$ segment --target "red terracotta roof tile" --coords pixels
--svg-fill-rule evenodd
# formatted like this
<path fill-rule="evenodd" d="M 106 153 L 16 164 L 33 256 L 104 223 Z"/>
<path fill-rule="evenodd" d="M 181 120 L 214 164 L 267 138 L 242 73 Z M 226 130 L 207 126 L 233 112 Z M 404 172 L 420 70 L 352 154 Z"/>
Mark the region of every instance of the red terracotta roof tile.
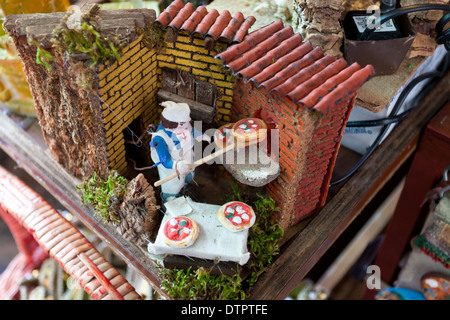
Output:
<path fill-rule="evenodd" d="M 215 8 L 208 13 L 198 25 L 194 32 L 196 32 L 202 35 L 206 34 L 210 28 L 214 23 L 217 18 L 220 14 L 219 13 Z"/>
<path fill-rule="evenodd" d="M 159 22 L 163 27 L 166 27 L 175 17 L 178 13 L 184 6 L 183 2 L 180 0 L 175 0 L 161 13 L 155 21 L 155 22 Z"/>
<path fill-rule="evenodd" d="M 277 46 L 284 40 L 292 36 L 293 31 L 291 26 L 285 28 L 274 34 L 265 40 L 259 43 L 255 47 L 244 53 L 239 57 L 231 62 L 227 65 L 232 69 L 234 74 L 237 74 L 239 70 L 253 62 L 257 60 L 264 55 L 269 51 Z"/>
<path fill-rule="evenodd" d="M 217 18 L 216 20 L 209 30 L 207 34 L 207 36 L 209 36 L 216 40 L 218 39 L 222 32 L 228 25 L 228 24 L 232 18 L 231 13 L 227 10 L 225 10 L 221 12 L 221 13 Z"/>
<path fill-rule="evenodd" d="M 345 68 L 346 68 L 347 64 L 344 59 L 340 59 L 327 66 L 321 71 L 312 76 L 310 79 L 304 82 L 299 85 L 294 89 L 288 93 L 288 97 L 294 101 L 298 101 L 309 93 L 314 89 L 321 86 L 327 79 L 335 75 Z"/>
<path fill-rule="evenodd" d="M 216 58 L 221 58 L 225 64 L 236 58 L 250 49 L 254 47 L 269 36 L 283 28 L 283 23 L 280 19 L 268 25 L 249 34 L 242 43 L 234 45 L 225 51 L 216 56 Z"/>
<path fill-rule="evenodd" d="M 353 73 L 348 79 L 341 83 L 314 106 L 313 108 L 320 112 L 325 113 L 329 110 L 335 105 L 339 104 L 341 101 L 354 93 L 360 87 L 371 77 L 375 75 L 375 71 L 372 65 L 367 65 L 367 66 Z"/>
<path fill-rule="evenodd" d="M 242 41 L 248 31 L 255 21 L 255 17 L 249 17 L 245 19 L 242 13 L 238 12 L 232 17 L 229 11 L 225 10 L 220 13 L 214 9 L 208 12 L 206 8 L 201 5 L 194 10 L 194 6 L 191 2 L 184 5 L 182 0 L 175 0 L 163 11 L 155 21 L 155 23 L 159 23 L 163 29 L 172 28 L 175 34 L 181 30 L 186 31 L 191 34 L 198 33 L 204 38 L 207 36 L 215 40 L 222 38 L 226 39 L 229 43 Z"/>
<path fill-rule="evenodd" d="M 300 84 L 309 79 L 322 70 L 327 66 L 332 63 L 335 59 L 332 55 L 328 55 L 320 59 L 315 61 L 310 65 L 308 67 L 304 68 L 297 72 L 281 85 L 272 89 L 271 92 L 273 92 L 280 96 L 290 95 L 288 94 L 297 88 Z"/>
<path fill-rule="evenodd" d="M 247 35 L 248 31 L 253 24 L 255 23 L 256 19 L 255 17 L 251 16 L 250 16 L 246 18 L 242 24 L 241 24 L 236 32 L 232 42 L 234 43 L 241 42 L 246 35 Z"/>
<path fill-rule="evenodd" d="M 292 62 L 293 63 L 285 64 L 284 68 L 277 73 L 272 75 L 272 77 L 260 85 L 264 87 L 269 91 L 270 91 L 282 84 L 288 79 L 295 74 L 306 67 L 310 65 L 315 61 L 323 57 L 323 50 L 319 47 L 317 47 L 303 56 L 299 56 L 299 59 Z"/>
<path fill-rule="evenodd" d="M 237 72 L 245 78 L 243 79 L 247 79 L 259 73 L 271 64 L 275 63 L 279 57 L 282 57 L 299 45 L 302 44 L 302 38 L 300 34 L 293 34 L 292 36 L 284 40 L 277 46 L 276 46 L 249 66 Z"/>
<path fill-rule="evenodd" d="M 325 112 L 338 102 L 352 94 L 370 77 L 374 75 L 372 67 L 361 69 L 357 63 L 347 67 L 347 61 L 330 55 L 324 56 L 321 47 L 313 48 L 310 42 L 303 43 L 300 35 L 293 32 L 291 27 L 283 27 L 283 21 L 279 20 L 249 34 L 238 44 L 233 45 L 215 57 L 222 59 L 224 65 L 230 68 L 233 74 L 241 77 L 246 81 L 251 82 L 257 87 L 263 87 L 275 97 L 287 97 L 295 103 L 309 108 L 313 108 L 321 112 Z"/>
<path fill-rule="evenodd" d="M 178 13 L 175 17 L 169 24 L 169 26 L 176 29 L 180 29 L 180 28 L 184 23 L 194 12 L 194 5 L 191 3 L 187 3 Z"/>
<path fill-rule="evenodd" d="M 325 81 L 321 86 L 316 88 L 303 98 L 299 102 L 299 103 L 308 107 L 312 107 L 336 87 L 336 84 L 341 83 L 348 79 L 352 74 L 360 69 L 360 65 L 358 63 L 354 63 L 348 67 L 334 76 Z"/>
<path fill-rule="evenodd" d="M 180 30 L 184 30 L 188 32 L 189 33 L 193 33 L 200 23 L 204 18 L 207 14 L 207 9 L 203 6 L 199 6 L 189 18 L 185 20 L 184 24 L 181 26 Z"/>
<path fill-rule="evenodd" d="M 214 9 L 209 12 L 201 6 L 194 10 L 192 3 L 183 4 L 182 0 L 175 0 L 162 12 L 155 22 L 160 24 L 164 28 L 170 27 L 176 33 L 180 30 L 184 30 L 191 34 L 197 33 L 204 37 L 216 40 L 223 38 L 230 43 L 236 43 L 215 57 L 222 59 L 223 63 L 230 68 L 233 74 L 241 76 L 258 87 L 264 87 L 271 93 L 278 96 L 287 97 L 296 103 L 324 112 L 339 100 L 343 99 L 364 83 L 369 77 L 374 75 L 374 70 L 370 65 L 362 70 L 357 63 L 346 68 L 346 62 L 329 55 L 324 57 L 320 47 L 313 48 L 309 42 L 303 43 L 300 35 L 294 33 L 290 26 L 285 27 L 280 19 L 249 34 L 248 31 L 255 21 L 254 17 L 245 18 L 240 11 L 232 16 L 227 9 L 220 13 Z"/>
<path fill-rule="evenodd" d="M 233 40 L 234 36 L 244 21 L 245 19 L 242 13 L 241 12 L 237 12 L 229 22 L 228 26 L 223 30 L 220 36 L 221 37 L 231 40 Z"/>
<path fill-rule="evenodd" d="M 254 76 L 250 79 L 255 85 L 259 85 L 277 73 L 285 69 L 288 65 L 297 60 L 301 59 L 302 57 L 313 49 L 311 43 L 307 41 L 290 52 L 284 56 L 277 59 L 276 62 L 266 68 L 261 72 Z M 263 86 L 271 86 L 269 84 Z"/>

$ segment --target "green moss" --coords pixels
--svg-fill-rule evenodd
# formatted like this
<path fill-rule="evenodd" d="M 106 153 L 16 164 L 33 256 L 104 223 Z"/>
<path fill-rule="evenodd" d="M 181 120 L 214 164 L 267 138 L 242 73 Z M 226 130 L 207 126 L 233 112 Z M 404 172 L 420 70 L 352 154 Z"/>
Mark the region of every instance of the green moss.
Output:
<path fill-rule="evenodd" d="M 42 65 L 49 71 L 51 70 L 51 66 L 50 66 L 49 62 L 54 60 L 52 55 L 46 50 L 42 48 L 36 40 L 34 40 L 28 39 L 27 41 L 29 45 L 33 45 L 36 46 L 37 50 L 36 55 L 36 62 L 38 65 Z"/>
<path fill-rule="evenodd" d="M 252 256 L 252 262 L 250 266 L 252 273 L 248 281 L 250 286 L 254 285 L 258 278 L 267 268 L 272 263 L 273 259 L 279 252 L 279 247 L 278 242 L 283 238 L 284 231 L 279 224 L 275 223 L 272 218 L 273 214 L 280 210 L 276 206 L 275 201 L 270 197 L 265 197 L 258 194 L 258 200 L 255 201 L 253 205 L 257 218 L 255 224 L 250 229 L 248 242 L 249 250 Z"/>
<path fill-rule="evenodd" d="M 86 18 L 79 24 L 78 28 L 68 28 L 66 23 L 69 16 L 62 19 L 60 26 L 53 31 L 54 37 L 52 40 L 54 51 L 63 57 L 64 61 L 71 61 L 67 64 L 69 69 L 69 74 L 75 75 L 75 83 L 82 89 L 88 91 L 93 91 L 96 83 L 95 75 L 97 63 L 109 63 L 116 60 L 120 62 L 121 53 L 127 42 L 119 42 L 119 35 L 111 34 L 105 35 L 100 33 L 95 26 L 97 26 L 95 14 Z M 81 54 L 89 56 L 89 60 L 85 61 L 80 61 L 72 56 Z"/>
<path fill-rule="evenodd" d="M 220 71 L 220 73 L 224 74 L 226 76 L 226 80 L 231 82 L 235 83 L 237 79 L 237 77 L 232 74 L 232 70 L 228 67 L 221 65 L 220 67 L 219 65 Z"/>
<path fill-rule="evenodd" d="M 242 281 L 237 271 L 233 276 L 220 275 L 218 276 L 211 275 L 210 269 L 206 269 L 202 267 L 194 271 L 191 266 L 186 270 L 167 269 L 160 267 L 160 274 L 163 279 L 161 285 L 168 295 L 175 299 L 190 300 L 241 300 L 245 299 L 245 293 L 242 287 Z"/>
<path fill-rule="evenodd" d="M 138 34 L 143 36 L 142 39 L 143 44 L 149 49 L 156 48 L 157 52 L 161 52 L 164 46 L 163 36 L 164 34 L 164 30 L 158 26 L 151 23 L 148 23 L 145 29 L 143 29 L 137 28 L 137 32 Z"/>
<path fill-rule="evenodd" d="M 120 61 L 120 50 L 122 49 L 118 42 L 118 40 L 113 36 L 106 37 L 100 34 L 93 26 L 85 21 L 80 24 L 80 28 L 76 29 L 69 29 L 66 25 L 54 30 L 55 39 L 54 40 L 55 46 L 59 48 L 63 53 L 74 54 L 88 54 L 92 61 L 92 65 L 96 65 L 100 60 L 104 61 L 113 60 L 115 59 Z"/>
<path fill-rule="evenodd" d="M 115 204 L 119 204 L 123 197 L 128 182 L 127 179 L 119 175 L 117 171 L 111 171 L 106 180 L 97 175 L 95 172 L 91 178 L 76 186 L 77 190 L 81 193 L 83 204 L 89 204 L 93 205 L 95 214 L 103 218 L 104 223 L 113 222 L 119 222 L 117 214 L 115 210 Z"/>
<path fill-rule="evenodd" d="M 161 267 L 160 272 L 162 279 L 162 287 L 173 299 L 201 299 L 230 300 L 245 299 L 247 293 L 256 282 L 259 276 L 268 268 L 279 251 L 278 243 L 282 239 L 284 232 L 282 228 L 272 219 L 273 214 L 280 210 L 276 206 L 275 202 L 270 196 L 263 196 L 258 194 L 256 200 L 251 204 L 257 216 L 255 223 L 249 230 L 248 247 L 251 257 L 249 264 L 251 275 L 244 281 L 240 278 L 238 268 L 235 274 L 231 277 L 223 275 L 217 276 L 210 275 L 210 270 L 201 268 L 195 271 L 190 268 L 186 270 L 166 269 Z M 246 196 L 241 193 L 238 184 L 232 184 L 233 197 L 235 201 L 246 201 Z"/>

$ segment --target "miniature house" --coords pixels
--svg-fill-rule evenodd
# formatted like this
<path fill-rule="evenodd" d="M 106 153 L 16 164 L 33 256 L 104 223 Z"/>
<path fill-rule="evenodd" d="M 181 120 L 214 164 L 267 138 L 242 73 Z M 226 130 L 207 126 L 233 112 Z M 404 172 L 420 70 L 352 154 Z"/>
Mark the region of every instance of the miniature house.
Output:
<path fill-rule="evenodd" d="M 127 166 L 125 140 L 133 139 L 128 128 L 139 136 L 149 124 L 158 123 L 160 111 L 159 102 L 167 99 L 190 104 L 192 117 L 214 127 L 248 117 L 261 117 L 278 128 L 280 133 L 280 176 L 265 187 L 267 191 L 282 209 L 278 219 L 283 228 L 287 228 L 312 214 L 323 205 L 346 121 L 353 106 L 356 91 L 375 71 L 369 66 L 361 69 L 357 64 L 348 66 L 345 61 L 323 53 L 321 47 L 314 47 L 279 20 L 252 33 L 247 32 L 256 19 L 237 13 L 211 11 L 176 0 L 157 17 L 153 10 L 141 9 L 113 11 L 97 11 L 94 6 L 77 14 L 103 37 L 115 45 L 119 58 L 99 59 L 94 66 L 90 54 L 60 54 L 53 30 L 60 28 L 62 19 L 69 17 L 64 26 L 69 28 L 71 13 L 20 15 L 8 16 L 4 24 L 5 28 L 14 39 L 25 69 L 35 101 L 37 113 L 47 144 L 55 159 L 71 174 L 80 178 L 87 178 L 95 172 L 105 174 L 108 169 L 115 169 L 125 175 Z M 42 58 L 44 65 L 35 63 L 38 51 L 51 53 L 52 59 Z"/>

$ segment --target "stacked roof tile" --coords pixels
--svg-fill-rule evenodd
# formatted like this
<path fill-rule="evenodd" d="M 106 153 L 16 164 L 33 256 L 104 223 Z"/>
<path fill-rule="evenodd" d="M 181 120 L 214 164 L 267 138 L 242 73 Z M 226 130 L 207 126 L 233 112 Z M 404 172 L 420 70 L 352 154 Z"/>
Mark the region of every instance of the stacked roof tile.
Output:
<path fill-rule="evenodd" d="M 192 3 L 183 4 L 182 0 L 174 0 L 159 16 L 155 22 L 160 24 L 165 29 L 171 28 L 176 34 L 180 31 L 185 31 L 191 34 L 198 34 L 204 38 L 210 38 L 216 41 L 220 39 L 224 39 L 229 43 L 237 43 L 243 40 L 248 31 L 255 21 L 253 16 L 246 18 L 239 12 L 232 16 L 227 9 L 220 13 L 215 9 L 208 12 L 204 6 L 200 6 L 195 9 Z"/>
<path fill-rule="evenodd" d="M 331 55 L 324 55 L 320 47 L 313 48 L 309 42 L 303 42 L 299 33 L 294 33 L 291 26 L 284 26 L 283 22 L 279 20 L 251 33 L 241 42 L 232 46 L 215 57 L 221 58 L 226 66 L 230 68 L 234 75 L 242 76 L 244 80 L 251 82 L 258 87 L 263 87 L 272 94 L 279 97 L 288 97 L 295 103 L 324 112 L 332 105 L 354 92 L 370 77 L 374 75 L 374 68 L 369 65 L 362 69 L 356 63 L 348 67 L 345 60 L 337 58 Z"/>
<path fill-rule="evenodd" d="M 155 22 L 160 24 L 166 30 L 170 28 L 176 34 L 180 31 L 185 31 L 192 35 L 197 33 L 206 40 L 211 39 L 216 41 L 222 38 L 233 45 L 215 57 L 222 59 L 225 65 L 230 68 L 234 75 L 239 76 L 259 87 L 263 87 L 276 97 L 287 97 L 296 103 L 324 112 L 330 107 L 325 103 L 333 98 L 335 102 L 354 92 L 370 77 L 374 75 L 374 68 L 369 65 L 362 69 L 356 63 L 348 67 L 345 60 L 337 58 L 331 55 L 324 55 L 320 47 L 313 48 L 309 41 L 304 42 L 300 34 L 294 33 L 291 26 L 285 26 L 281 20 L 276 21 L 249 34 L 248 31 L 255 21 L 254 17 L 245 18 L 240 11 L 232 16 L 229 11 L 225 10 L 221 13 L 214 9 L 208 12 L 205 7 L 200 6 L 195 9 L 192 3 L 183 4 L 182 0 L 174 0 L 159 16 Z"/>

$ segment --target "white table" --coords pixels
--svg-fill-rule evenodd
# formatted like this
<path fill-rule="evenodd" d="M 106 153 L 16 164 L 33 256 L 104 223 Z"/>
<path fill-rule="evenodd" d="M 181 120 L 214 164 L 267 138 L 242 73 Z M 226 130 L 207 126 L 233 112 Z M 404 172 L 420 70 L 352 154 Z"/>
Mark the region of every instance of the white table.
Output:
<path fill-rule="evenodd" d="M 237 262 L 241 265 L 245 265 L 248 261 L 250 257 L 247 247 L 248 229 L 237 232 L 233 232 L 223 227 L 216 215 L 220 206 L 195 202 L 187 197 L 184 204 L 183 209 L 187 205 L 192 208 L 192 211 L 185 215 L 197 222 L 199 229 L 199 234 L 197 239 L 194 244 L 188 247 L 179 248 L 166 245 L 162 239 L 161 235 L 162 229 L 166 221 L 173 217 L 183 215 L 173 209 L 171 210 L 171 200 L 166 203 L 167 210 L 160 227 L 157 238 L 154 243 L 148 243 L 148 252 L 155 255 L 168 254 L 179 255 L 210 260 L 231 261 Z M 178 198 L 172 201 L 185 201 L 182 199 Z"/>

